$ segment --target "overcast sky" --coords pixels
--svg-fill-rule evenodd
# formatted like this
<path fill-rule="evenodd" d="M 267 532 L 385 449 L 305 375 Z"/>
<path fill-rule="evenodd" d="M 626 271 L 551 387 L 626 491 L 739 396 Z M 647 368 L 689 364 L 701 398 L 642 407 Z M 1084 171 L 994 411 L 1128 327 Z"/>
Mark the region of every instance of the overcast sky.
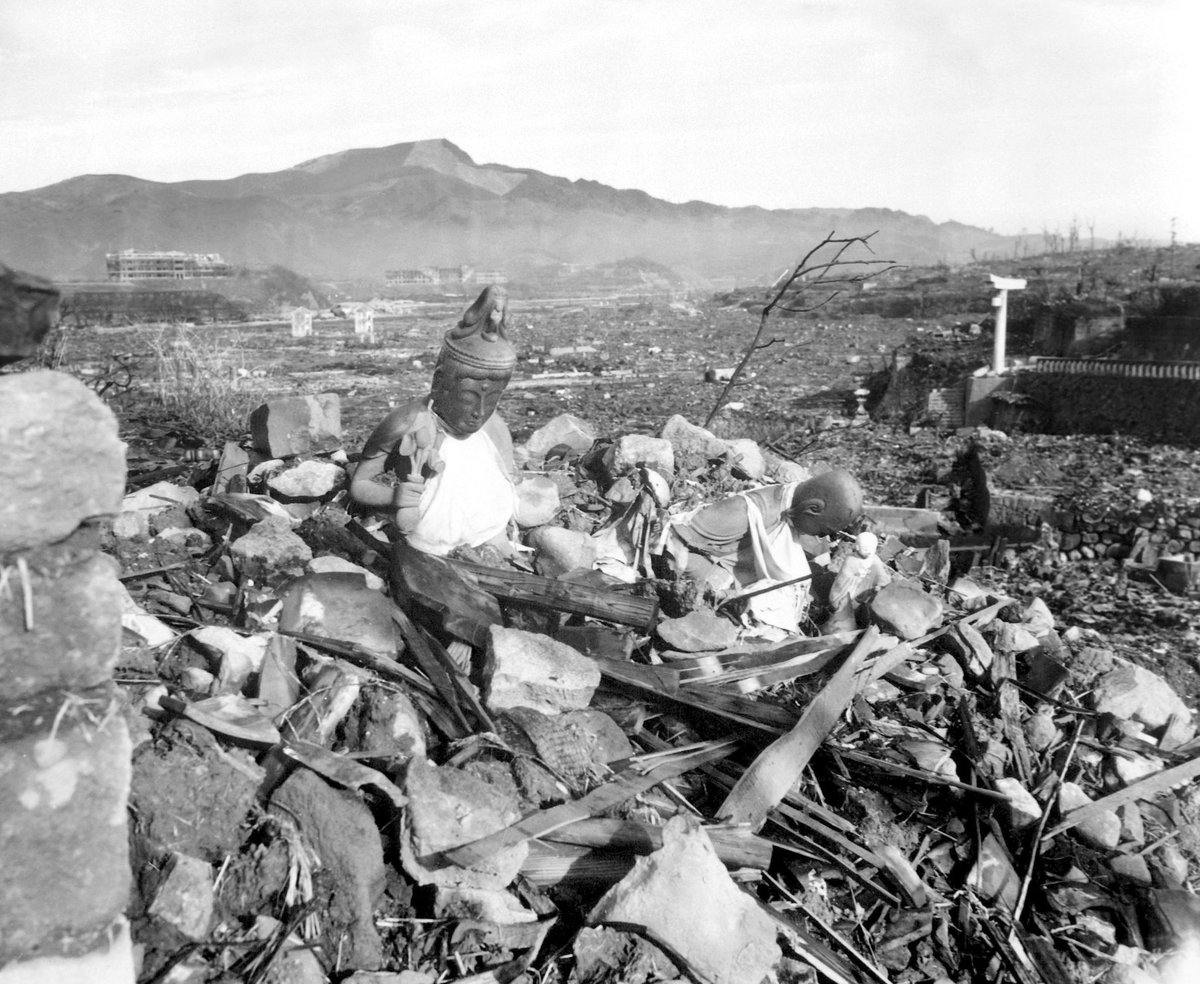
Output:
<path fill-rule="evenodd" d="M 5 0 L 0 5 L 0 192 L 31 189 L 83 173 L 124 173 L 161 182 L 277 170 L 339 150 L 445 136 L 481 163 L 498 163 L 646 191 L 665 200 L 774 207 L 884 207 L 1016 233 L 1094 223 L 1096 235 L 1167 239 L 1175 216 L 1180 240 L 1200 240 L 1200 183 L 1196 179 L 1200 96 L 1194 55 L 1200 18 L 1196 0 L 378 0 Z"/>

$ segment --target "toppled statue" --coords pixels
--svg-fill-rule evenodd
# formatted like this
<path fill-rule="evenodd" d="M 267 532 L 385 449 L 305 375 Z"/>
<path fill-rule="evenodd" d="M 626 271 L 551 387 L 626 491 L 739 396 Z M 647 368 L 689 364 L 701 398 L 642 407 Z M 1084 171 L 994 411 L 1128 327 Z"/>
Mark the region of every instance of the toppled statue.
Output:
<path fill-rule="evenodd" d="M 864 494 L 857 481 L 845 470 L 834 469 L 801 483 L 766 486 L 739 493 L 679 517 L 670 524 L 664 549 L 677 569 L 725 596 L 748 593 L 783 582 L 795 581 L 811 574 L 804 539 L 824 537 L 848 530 L 861 520 Z M 758 621 L 786 632 L 797 632 L 799 619 L 807 607 L 808 585 L 804 581 L 758 595 L 750 600 L 751 612 Z M 809 547 L 816 547 L 815 539 L 809 539 Z"/>
<path fill-rule="evenodd" d="M 354 502 L 386 514 L 412 547 L 442 557 L 459 548 L 492 546 L 504 555 L 512 552 L 508 534 L 516 506 L 512 441 L 508 427 L 494 411 L 515 367 L 516 353 L 505 333 L 507 295 L 501 288 L 488 285 L 445 336 L 428 395 L 408 401 L 389 413 L 368 438 L 349 490 Z"/>

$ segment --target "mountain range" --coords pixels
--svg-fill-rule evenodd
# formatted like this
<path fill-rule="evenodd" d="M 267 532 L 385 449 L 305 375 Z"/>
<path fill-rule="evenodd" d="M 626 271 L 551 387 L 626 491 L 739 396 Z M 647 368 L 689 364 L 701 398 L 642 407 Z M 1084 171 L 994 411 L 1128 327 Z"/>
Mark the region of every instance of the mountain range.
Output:
<path fill-rule="evenodd" d="M 666 265 L 690 281 L 762 277 L 781 270 L 832 230 L 843 236 L 879 232 L 872 242 L 878 256 L 908 264 L 959 263 L 976 253 L 1011 253 L 1012 239 L 956 222 L 939 223 L 891 209 L 726 207 L 702 202 L 671 203 L 637 190 L 621 190 L 590 180 L 572 180 L 525 168 L 478 163 L 448 140 L 438 139 L 332 153 L 278 172 L 248 174 L 229 179 L 156 182 L 125 175 L 84 175 L 31 191 L 0 194 L 0 262 L 58 279 L 102 279 L 105 275 L 104 253 L 127 248 L 217 252 L 233 265 L 281 265 L 318 279 L 382 279 L 386 269 L 466 265 L 499 270 L 515 279 L 553 264 L 598 264 L 636 256 Z"/>

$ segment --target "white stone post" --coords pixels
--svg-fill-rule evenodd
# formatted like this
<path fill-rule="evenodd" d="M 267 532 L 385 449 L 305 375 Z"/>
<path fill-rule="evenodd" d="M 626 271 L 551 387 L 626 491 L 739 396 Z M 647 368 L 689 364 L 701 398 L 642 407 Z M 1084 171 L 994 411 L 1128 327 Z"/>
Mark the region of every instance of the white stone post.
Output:
<path fill-rule="evenodd" d="M 355 311 L 355 336 L 365 336 L 372 340 L 374 336 L 374 311 L 366 308 L 360 308 Z"/>
<path fill-rule="evenodd" d="M 312 336 L 312 312 L 305 308 L 298 308 L 293 310 L 291 320 L 291 336 L 294 338 L 300 338 Z"/>
<path fill-rule="evenodd" d="M 990 275 L 991 284 L 998 292 L 992 300 L 992 304 L 996 309 L 992 371 L 998 374 L 1004 372 L 1007 326 L 1007 296 L 1009 290 L 1018 290 L 1026 288 L 1026 279 L 1006 278 Z"/>

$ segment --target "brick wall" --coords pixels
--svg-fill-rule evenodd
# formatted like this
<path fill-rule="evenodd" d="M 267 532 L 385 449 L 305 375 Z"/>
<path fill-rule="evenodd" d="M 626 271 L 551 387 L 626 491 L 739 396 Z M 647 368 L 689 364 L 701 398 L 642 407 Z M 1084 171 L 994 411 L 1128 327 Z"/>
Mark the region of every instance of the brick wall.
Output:
<path fill-rule="evenodd" d="M 0 679 L 0 900 L 0 984 L 134 984 L 133 950 L 124 916 L 130 887 L 126 809 L 130 778 L 130 739 L 111 676 L 121 643 L 120 602 L 122 590 L 114 563 L 99 552 L 95 519 L 119 510 L 125 482 L 124 450 L 112 412 L 90 391 L 71 377 L 47 371 L 0 374 Z M 6 344 L 23 309 L 0 304 L 0 356 L 27 353 Z"/>

